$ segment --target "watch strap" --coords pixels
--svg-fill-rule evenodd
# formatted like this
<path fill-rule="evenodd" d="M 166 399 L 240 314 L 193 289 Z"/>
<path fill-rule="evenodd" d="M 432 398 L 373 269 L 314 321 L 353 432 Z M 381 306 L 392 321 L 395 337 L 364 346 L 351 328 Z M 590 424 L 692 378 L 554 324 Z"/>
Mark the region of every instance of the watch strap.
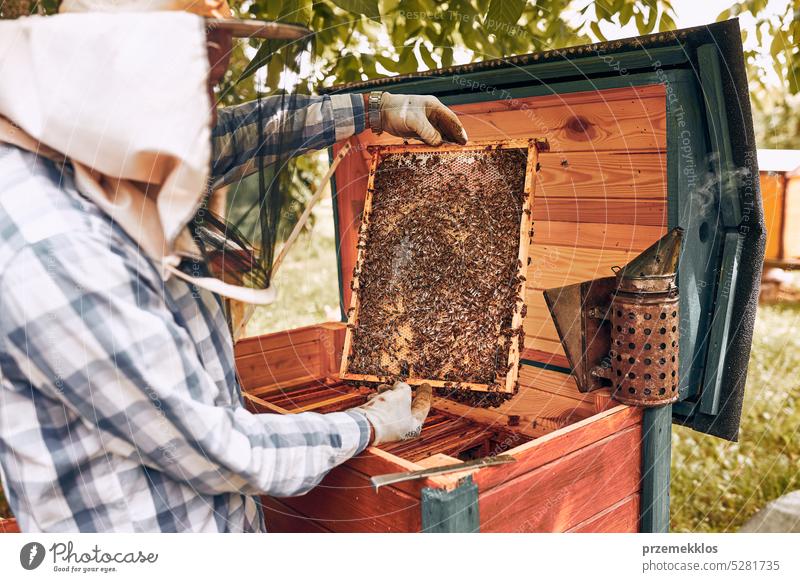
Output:
<path fill-rule="evenodd" d="M 382 133 L 383 129 L 382 124 L 381 107 L 383 92 L 379 91 L 374 91 L 369 94 L 368 107 L 368 121 L 370 129 L 375 133 L 378 134 Z"/>

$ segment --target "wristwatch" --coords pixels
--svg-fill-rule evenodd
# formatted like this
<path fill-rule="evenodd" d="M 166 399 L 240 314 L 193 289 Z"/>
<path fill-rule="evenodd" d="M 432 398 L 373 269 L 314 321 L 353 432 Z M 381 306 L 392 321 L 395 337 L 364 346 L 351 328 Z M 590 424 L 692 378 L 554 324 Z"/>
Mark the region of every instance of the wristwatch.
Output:
<path fill-rule="evenodd" d="M 381 107 L 383 92 L 379 91 L 374 91 L 369 94 L 368 107 L 368 123 L 370 128 L 374 133 L 379 134 L 383 132 L 381 112 Z"/>

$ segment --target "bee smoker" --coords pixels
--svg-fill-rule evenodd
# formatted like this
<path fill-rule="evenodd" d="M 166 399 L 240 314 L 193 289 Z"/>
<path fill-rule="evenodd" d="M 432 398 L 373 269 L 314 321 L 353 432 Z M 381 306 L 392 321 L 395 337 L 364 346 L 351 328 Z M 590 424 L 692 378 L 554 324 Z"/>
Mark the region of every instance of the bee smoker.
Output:
<path fill-rule="evenodd" d="M 613 268 L 616 276 L 603 278 L 564 287 L 546 290 L 544 294 L 579 388 L 583 392 L 608 387 L 616 400 L 630 405 L 648 407 L 670 404 L 678 399 L 679 333 L 678 289 L 676 284 L 677 268 L 683 232 L 681 228 L 675 228 L 622 268 Z"/>

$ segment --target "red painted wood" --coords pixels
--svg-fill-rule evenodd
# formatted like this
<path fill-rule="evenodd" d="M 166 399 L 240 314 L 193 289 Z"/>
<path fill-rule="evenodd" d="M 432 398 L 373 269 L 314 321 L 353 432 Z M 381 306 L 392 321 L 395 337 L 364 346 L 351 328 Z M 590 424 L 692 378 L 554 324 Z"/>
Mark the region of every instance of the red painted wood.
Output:
<path fill-rule="evenodd" d="M 267 496 L 262 496 L 261 501 L 264 512 L 266 531 L 274 533 L 331 533 L 320 522 L 310 519 L 284 504 L 278 500 Z"/>
<path fill-rule="evenodd" d="M 16 519 L 13 518 L 7 519 L 0 518 L 0 533 L 21 533 Z"/>
<path fill-rule="evenodd" d="M 258 354 L 247 355 L 236 359 L 237 372 L 244 389 L 251 389 L 291 382 L 293 379 L 305 377 L 318 378 L 323 375 L 320 360 L 319 341 L 310 343 L 298 344 Z"/>
<path fill-rule="evenodd" d="M 482 532 L 553 532 L 566 531 L 634 493 L 640 490 L 641 456 L 641 425 L 636 425 L 525 474 L 480 496 L 479 505 Z"/>
<path fill-rule="evenodd" d="M 619 406 L 615 408 L 582 421 L 579 427 L 568 427 L 572 430 L 558 431 L 537 439 L 510 451 L 518 460 L 513 465 L 484 468 L 473 476 L 473 480 L 477 483 L 481 492 L 487 492 L 491 489 L 508 484 L 530 472 L 618 433 L 636 426 L 641 431 L 642 413 L 640 409 L 624 406 Z"/>
<path fill-rule="evenodd" d="M 421 512 L 419 499 L 408 495 L 393 487 L 385 487 L 375 492 L 366 475 L 344 466 L 340 466 L 331 471 L 315 489 L 303 496 L 280 499 L 282 503 L 304 516 L 318 521 L 320 526 L 335 532 L 418 532 L 421 528 Z"/>
<path fill-rule="evenodd" d="M 272 350 L 284 348 L 288 346 L 296 346 L 319 341 L 324 324 L 318 325 L 307 326 L 284 331 L 249 337 L 241 339 L 235 345 L 235 355 L 237 359 L 248 355 L 261 354 Z"/>
<path fill-rule="evenodd" d="M 640 504 L 640 494 L 633 494 L 601 512 L 582 522 L 569 530 L 569 532 L 580 533 L 635 533 L 639 531 Z"/>

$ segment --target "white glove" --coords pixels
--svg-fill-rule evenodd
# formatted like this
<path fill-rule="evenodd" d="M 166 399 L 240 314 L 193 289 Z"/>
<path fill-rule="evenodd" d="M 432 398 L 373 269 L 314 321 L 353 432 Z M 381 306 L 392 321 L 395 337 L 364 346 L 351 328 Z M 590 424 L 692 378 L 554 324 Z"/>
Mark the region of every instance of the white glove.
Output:
<path fill-rule="evenodd" d="M 381 385 L 378 393 L 371 396 L 369 401 L 363 405 L 354 409 L 363 413 L 371 424 L 374 432 L 373 445 L 418 437 L 431 405 L 432 390 L 430 384 L 423 384 L 417 388 L 415 397 L 412 402 L 410 385 L 403 382 L 396 382 L 392 388 L 387 385 Z"/>
<path fill-rule="evenodd" d="M 382 129 L 395 136 L 403 138 L 417 138 L 432 146 L 438 146 L 445 140 L 463 145 L 467 143 L 467 133 L 455 113 L 441 103 L 436 97 L 415 95 L 398 95 L 383 93 L 380 109 Z"/>

